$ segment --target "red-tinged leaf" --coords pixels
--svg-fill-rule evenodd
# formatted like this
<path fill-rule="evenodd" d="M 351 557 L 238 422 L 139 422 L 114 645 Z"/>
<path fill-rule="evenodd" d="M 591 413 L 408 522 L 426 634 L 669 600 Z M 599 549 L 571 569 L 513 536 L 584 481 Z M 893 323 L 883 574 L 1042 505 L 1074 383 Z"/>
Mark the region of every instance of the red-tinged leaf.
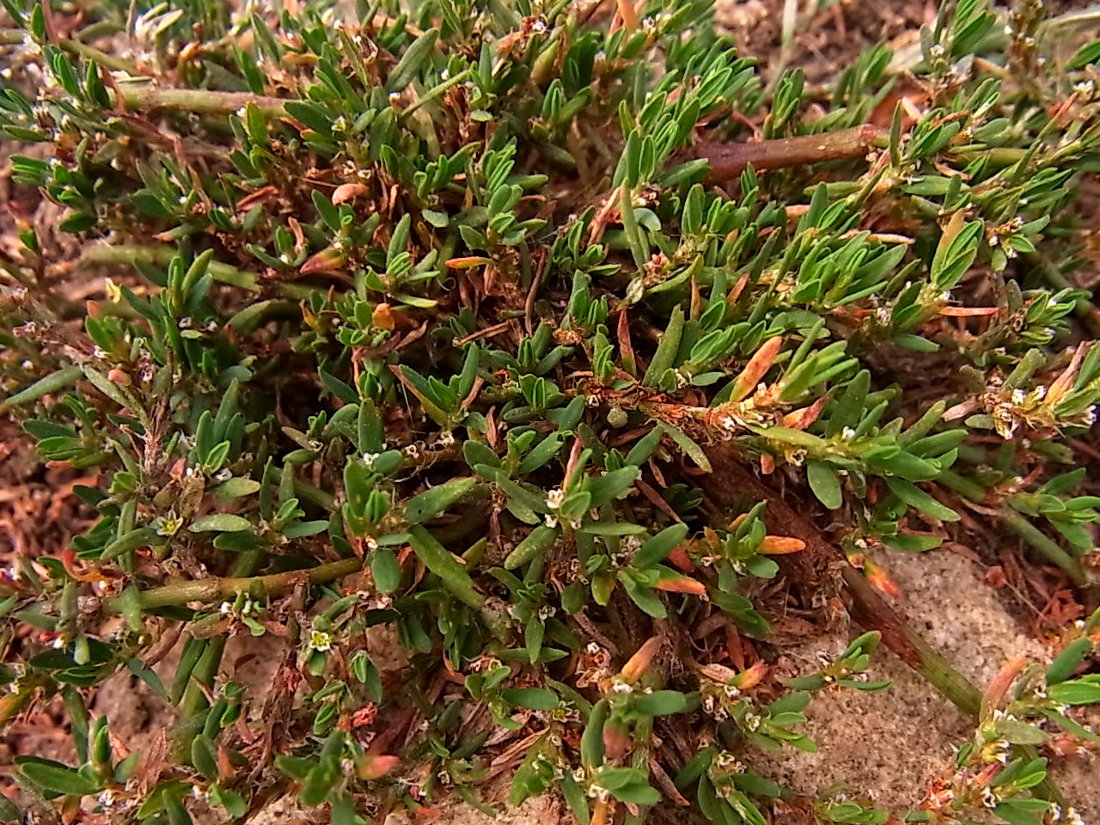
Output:
<path fill-rule="evenodd" d="M 731 401 L 741 401 L 751 393 L 774 363 L 783 345 L 783 339 L 780 335 L 763 342 L 745 367 L 735 380 L 733 390 L 730 397 Z"/>
<path fill-rule="evenodd" d="M 448 259 L 446 263 L 447 268 L 462 269 L 468 269 L 490 265 L 493 260 L 480 256 L 465 256 Z"/>
<path fill-rule="evenodd" d="M 692 571 L 694 567 L 683 546 L 678 546 L 673 549 L 665 559 L 680 571 L 687 573 Z"/>
<path fill-rule="evenodd" d="M 620 675 L 625 682 L 630 683 L 637 681 L 647 670 L 654 656 L 663 644 L 663 637 L 655 636 L 646 641 L 633 655 L 622 668 Z"/>
<path fill-rule="evenodd" d="M 361 195 L 366 194 L 369 190 L 365 185 L 357 183 L 347 183 L 337 187 L 332 196 L 332 203 L 337 206 L 341 204 L 352 200 Z"/>
<path fill-rule="evenodd" d="M 806 545 L 804 541 L 793 537 L 773 536 L 766 536 L 761 543 L 759 549 L 760 553 L 771 555 L 786 554 L 798 552 L 804 549 Z"/>
<path fill-rule="evenodd" d="M 707 595 L 707 587 L 701 582 L 688 576 L 678 576 L 659 580 L 653 585 L 654 589 L 671 592 L 702 596 Z"/>
<path fill-rule="evenodd" d="M 863 567 L 863 571 L 870 584 L 881 592 L 893 598 L 901 598 L 902 592 L 883 568 L 871 561 L 865 560 Z"/>
<path fill-rule="evenodd" d="M 357 769 L 357 775 L 364 780 L 373 780 L 385 776 L 394 770 L 400 763 L 399 757 L 391 755 L 366 756 Z"/>
<path fill-rule="evenodd" d="M 782 422 L 783 426 L 796 430 L 804 430 L 813 424 L 817 419 L 830 399 L 827 395 L 821 397 L 810 406 L 787 414 L 783 417 Z"/>
<path fill-rule="evenodd" d="M 329 248 L 313 255 L 301 266 L 300 273 L 304 275 L 342 271 L 345 261 L 343 253 L 333 248 Z"/>

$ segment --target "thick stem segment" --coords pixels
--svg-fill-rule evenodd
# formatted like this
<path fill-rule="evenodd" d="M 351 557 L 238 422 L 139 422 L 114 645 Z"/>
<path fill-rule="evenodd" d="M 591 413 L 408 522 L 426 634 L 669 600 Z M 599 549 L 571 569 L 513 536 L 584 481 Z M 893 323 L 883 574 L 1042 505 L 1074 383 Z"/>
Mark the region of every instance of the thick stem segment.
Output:
<path fill-rule="evenodd" d="M 279 596 L 289 592 L 296 584 L 306 581 L 313 585 L 326 583 L 340 579 L 359 571 L 363 565 L 363 560 L 356 558 L 337 561 L 307 569 L 252 577 L 211 577 L 197 580 L 176 582 L 143 591 L 140 595 L 139 605 L 144 611 L 170 606 L 178 606 L 193 602 L 209 603 L 233 599 L 242 593 L 263 597 Z M 117 599 L 109 599 L 104 607 L 111 613 L 121 613 L 122 609 Z"/>
<path fill-rule="evenodd" d="M 938 690 L 941 694 L 968 715 L 977 716 L 981 706 L 981 692 L 957 671 L 916 632 L 878 594 L 863 575 L 852 566 L 842 567 L 842 575 L 852 602 L 850 613 L 853 619 L 865 628 L 877 630 L 881 633 L 883 643 Z"/>
<path fill-rule="evenodd" d="M 163 246 L 119 245 L 93 245 L 86 248 L 78 262 L 79 266 L 108 265 L 121 265 L 133 267 L 142 264 L 166 266 L 178 253 L 175 247 Z M 220 262 L 210 262 L 208 272 L 215 281 L 255 292 L 262 291 L 254 274 Z"/>
<path fill-rule="evenodd" d="M 226 115 L 236 112 L 251 104 L 266 114 L 277 117 L 286 116 L 283 99 L 248 93 L 185 89 L 159 89 L 147 84 L 120 84 L 119 89 L 126 107 L 139 111 L 148 111 L 157 109 L 183 111 L 197 114 Z"/>
<path fill-rule="evenodd" d="M 712 184 L 730 181 L 740 175 L 750 164 L 757 170 L 767 170 L 787 168 L 825 161 L 859 158 L 865 155 L 869 149 L 888 145 L 888 132 L 867 123 L 857 127 L 819 134 L 741 143 L 705 144 L 695 147 L 698 157 L 707 159 L 711 168 L 706 180 Z"/>

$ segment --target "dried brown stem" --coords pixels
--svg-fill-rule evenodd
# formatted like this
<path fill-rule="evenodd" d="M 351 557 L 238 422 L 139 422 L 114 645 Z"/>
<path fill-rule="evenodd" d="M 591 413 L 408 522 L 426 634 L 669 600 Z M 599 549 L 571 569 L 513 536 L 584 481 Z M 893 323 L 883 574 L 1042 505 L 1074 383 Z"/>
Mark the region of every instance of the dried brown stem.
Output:
<path fill-rule="evenodd" d="M 707 159 L 710 165 L 707 181 L 713 184 L 721 183 L 734 179 L 751 164 L 757 171 L 792 167 L 819 162 L 863 157 L 869 149 L 885 145 L 889 137 L 885 131 L 867 123 L 857 127 L 819 134 L 742 143 L 702 144 L 696 147 L 696 157 Z"/>

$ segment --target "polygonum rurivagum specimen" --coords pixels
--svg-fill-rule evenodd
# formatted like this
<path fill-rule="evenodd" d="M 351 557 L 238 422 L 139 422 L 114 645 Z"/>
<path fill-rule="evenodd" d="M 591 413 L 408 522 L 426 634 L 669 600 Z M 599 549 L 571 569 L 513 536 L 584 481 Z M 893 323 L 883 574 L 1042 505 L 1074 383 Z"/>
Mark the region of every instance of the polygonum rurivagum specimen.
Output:
<path fill-rule="evenodd" d="M 90 529 L 49 555 L 18 554 L 0 580 L 5 724 L 53 701 L 64 710 L 75 754 L 65 763 L 26 754 L 16 764 L 31 814 L 150 823 L 239 820 L 287 792 L 342 825 L 405 808 L 426 813 L 453 794 L 479 806 L 506 779 L 513 803 L 543 792 L 560 794 L 577 822 L 641 821 L 655 805 L 691 805 L 710 822 L 756 824 L 800 801 L 746 762 L 745 746 L 814 748 L 799 729 L 814 691 L 888 689 L 867 675 L 871 652 L 885 642 L 978 720 L 975 736 L 910 820 L 961 821 L 982 806 L 1013 825 L 1073 818 L 1046 776 L 1046 757 L 1097 745 L 1078 708 L 1100 701 L 1095 668 L 1096 618 L 1067 633 L 1052 664 L 1015 667 L 982 697 L 883 614 L 870 585 L 892 590 L 877 550 L 931 551 L 946 539 L 981 548 L 1008 541 L 1084 597 L 1096 582 L 1089 436 L 1100 392 L 1099 318 L 1090 293 L 1073 285 L 1089 259 L 1076 196 L 1082 177 L 1100 168 L 1100 42 L 1081 37 L 1089 12 L 1050 18 L 1030 0 L 1005 9 L 959 0 L 920 33 L 919 52 L 873 47 L 829 83 L 813 86 L 794 68 L 768 82 L 716 27 L 707 1 L 362 0 L 351 9 L 311 0 L 282 8 L 204 0 L 35 4 L 6 0 L 0 130 L 21 147 L 11 161 L 13 182 L 56 205 L 59 233 L 25 221 L 0 252 L 0 412 L 18 417 L 44 461 L 79 474 L 67 505 L 90 517 Z M 797 678 L 776 667 L 768 617 L 837 603 L 842 590 L 869 631 Z M 97 685 L 120 671 L 133 674 L 178 717 L 157 759 L 125 750 L 90 704 Z M 223 654 L 230 636 L 260 636 L 279 662 L 271 684 L 248 689 L 231 679 Z M 828 793 L 809 805 L 818 822 L 885 823 L 888 812 Z"/>

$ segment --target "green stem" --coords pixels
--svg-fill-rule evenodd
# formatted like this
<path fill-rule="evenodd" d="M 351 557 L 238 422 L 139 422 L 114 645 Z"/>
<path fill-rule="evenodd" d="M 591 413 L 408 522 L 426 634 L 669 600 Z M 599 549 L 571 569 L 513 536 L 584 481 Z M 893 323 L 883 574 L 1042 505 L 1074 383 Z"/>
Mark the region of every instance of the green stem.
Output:
<path fill-rule="evenodd" d="M 937 482 L 977 503 L 983 502 L 987 493 L 986 489 L 979 484 L 970 479 L 965 478 L 949 470 L 943 470 L 938 478 Z"/>
<path fill-rule="evenodd" d="M 981 709 L 982 696 L 978 689 L 922 638 L 875 590 L 860 571 L 843 562 L 839 563 L 846 591 L 851 601 L 849 612 L 853 619 L 865 629 L 880 631 L 884 644 L 907 665 L 916 671 L 942 695 L 967 714 L 976 717 Z M 722 482 L 709 488 L 717 502 L 727 502 L 739 487 L 749 490 L 768 501 L 768 509 L 782 533 L 802 539 L 808 545 L 803 551 L 788 557 L 796 574 L 795 580 L 817 581 L 837 569 L 840 552 L 822 536 L 818 529 L 750 472 L 746 471 L 729 453 L 713 451 L 711 457 L 717 471 L 711 478 L 721 477 Z M 1057 800 L 1062 798 L 1058 788 L 1049 778 L 1038 790 L 1047 798 Z"/>
<path fill-rule="evenodd" d="M 178 254 L 174 247 L 162 246 L 117 245 L 94 245 L 85 250 L 78 262 L 79 266 L 104 265 L 122 265 L 135 267 L 139 264 L 166 265 Z M 255 275 L 224 263 L 212 262 L 208 271 L 212 278 L 216 281 L 255 292 L 260 291 Z"/>
<path fill-rule="evenodd" d="M 227 92 L 187 89 L 157 89 L 147 84 L 137 85 L 130 84 L 119 86 L 123 101 L 128 108 L 141 111 L 164 109 L 189 112 L 199 114 L 226 115 L 234 113 L 250 104 L 255 106 L 261 111 L 271 116 L 279 117 L 287 115 L 284 105 L 287 101 L 277 98 L 239 92 Z"/>
<path fill-rule="evenodd" d="M 997 520 L 1004 527 L 1013 532 L 1049 561 L 1067 573 L 1076 585 L 1083 587 L 1087 585 L 1087 577 L 1079 561 L 1064 550 L 1023 516 L 1003 505 L 996 513 Z M 944 486 L 976 502 L 983 502 L 988 492 L 980 485 L 951 471 L 943 471 L 938 480 Z"/>
<path fill-rule="evenodd" d="M 1013 166 L 1026 156 L 1028 150 L 1011 147 L 996 147 L 992 148 L 984 146 L 972 149 L 962 148 L 954 152 L 961 160 L 969 160 L 981 157 L 988 166 L 997 169 L 1003 169 Z"/>
<path fill-rule="evenodd" d="M 97 64 L 109 69 L 125 72 L 132 75 L 139 74 L 139 69 L 133 62 L 116 56 L 110 55 L 94 47 L 82 42 L 67 38 L 58 41 L 57 45 L 65 51 L 77 56 L 83 57 Z"/>
<path fill-rule="evenodd" d="M 209 603 L 233 599 L 239 594 L 244 593 L 260 597 L 271 597 L 285 594 L 306 577 L 311 584 L 321 584 L 343 578 L 360 570 L 363 564 L 362 559 L 352 558 L 320 565 L 312 568 L 258 576 L 209 577 L 204 579 L 175 582 L 141 592 L 139 604 L 143 610 L 152 610 L 169 606 L 178 606 L 193 602 Z M 108 612 L 121 614 L 121 606 L 116 599 L 108 599 L 105 606 Z"/>
<path fill-rule="evenodd" d="M 117 23 L 107 20 L 102 20 L 91 24 L 83 28 L 78 32 L 73 35 L 82 42 L 89 42 L 101 37 L 107 37 L 125 31 L 125 28 Z"/>
<path fill-rule="evenodd" d="M 432 88 L 417 100 L 410 104 L 401 111 L 399 115 L 400 118 L 405 118 L 427 103 L 443 94 L 446 90 L 464 81 L 471 75 L 471 69 L 466 69 L 452 76 L 445 81 Z"/>
<path fill-rule="evenodd" d="M 1023 516 L 1004 507 L 1001 512 L 999 518 L 1000 523 L 1020 537 L 1049 561 L 1067 573 L 1077 586 L 1087 586 L 1087 577 L 1079 562 L 1048 537 Z"/>
<path fill-rule="evenodd" d="M 69 38 L 61 38 L 54 45 L 71 54 L 85 58 L 110 69 L 126 72 L 130 74 L 138 74 L 137 66 L 129 60 L 108 54 L 83 42 Z M 18 30 L 0 30 L 0 45 L 19 45 L 32 42 L 31 38 L 28 33 Z"/>
<path fill-rule="evenodd" d="M 968 715 L 977 716 L 981 706 L 981 692 L 961 674 L 917 633 L 880 597 L 861 572 L 850 566 L 844 566 L 841 572 L 853 602 L 851 612 L 854 619 L 865 628 L 882 632 L 884 644 L 918 672 L 946 698 Z"/>

